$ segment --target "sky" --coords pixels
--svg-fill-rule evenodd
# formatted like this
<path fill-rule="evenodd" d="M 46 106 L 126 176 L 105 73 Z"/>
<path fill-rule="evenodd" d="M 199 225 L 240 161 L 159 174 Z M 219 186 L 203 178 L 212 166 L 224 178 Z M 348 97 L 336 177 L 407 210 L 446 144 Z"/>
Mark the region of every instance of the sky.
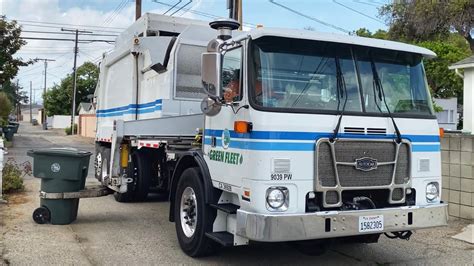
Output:
<path fill-rule="evenodd" d="M 134 22 L 135 10 L 134 0 L 0 0 L 0 14 L 5 15 L 8 20 L 16 19 L 23 29 L 22 37 L 34 37 L 66 39 L 73 39 L 75 35 L 68 35 L 61 31 L 61 27 L 72 29 L 76 28 L 89 31 L 97 35 L 82 35 L 79 39 L 88 40 L 108 40 L 113 41 L 118 34 Z M 310 27 L 316 31 L 331 32 L 343 34 L 364 27 L 372 31 L 379 29 L 386 29 L 386 25 L 377 17 L 378 9 L 389 0 L 243 0 L 243 21 L 246 29 L 254 27 L 258 24 L 268 27 L 292 28 L 301 29 Z M 68 74 L 72 73 L 74 53 L 73 52 L 74 42 L 70 41 L 32 40 L 26 40 L 29 42 L 15 55 L 23 59 L 44 58 L 55 60 L 48 62 L 47 81 L 47 87 L 53 86 Z M 226 7 L 227 0 L 142 0 L 142 11 L 176 16 L 211 21 L 213 17 L 228 17 L 228 11 Z M 27 67 L 22 67 L 17 77 L 22 88 L 29 93 L 30 81 L 33 85 L 33 98 L 35 102 L 42 103 L 41 97 L 44 86 L 44 62 L 38 62 Z M 99 62 L 103 53 L 113 49 L 113 44 L 108 42 L 79 43 L 78 66 L 86 61 Z M 175 4 L 184 9 L 171 8 Z"/>

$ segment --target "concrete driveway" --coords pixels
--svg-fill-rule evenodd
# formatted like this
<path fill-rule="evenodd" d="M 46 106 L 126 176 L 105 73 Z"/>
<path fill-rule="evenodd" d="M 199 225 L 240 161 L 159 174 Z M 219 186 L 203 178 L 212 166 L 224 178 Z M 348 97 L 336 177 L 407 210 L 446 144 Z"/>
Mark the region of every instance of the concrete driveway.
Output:
<path fill-rule="evenodd" d="M 78 220 L 70 225 L 37 225 L 31 218 L 33 210 L 39 206 L 39 180 L 30 177 L 25 180 L 26 188 L 25 192 L 10 196 L 8 205 L 0 205 L 0 264 L 24 265 L 136 265 L 193 264 L 338 264 L 397 264 L 472 265 L 474 261 L 474 245 L 450 238 L 468 223 L 460 220 L 451 220 L 448 227 L 417 231 L 409 241 L 401 240 L 391 240 L 382 235 L 378 244 L 337 244 L 330 246 L 325 254 L 317 257 L 304 255 L 285 243 L 253 243 L 252 245 L 225 249 L 215 256 L 197 259 L 190 258 L 181 252 L 176 237 L 173 223 L 168 222 L 168 211 L 169 205 L 163 198 L 155 197 L 144 203 L 117 203 L 112 196 L 93 199 L 81 199 Z M 30 159 L 25 155 L 27 149 L 55 146 L 69 146 L 93 151 L 93 141 L 77 137 L 64 136 L 59 132 L 43 132 L 40 128 L 21 124 L 19 135 L 15 136 L 15 147 L 11 149 L 9 156 L 15 157 L 19 162 Z M 88 183 L 95 184 L 90 168 Z"/>

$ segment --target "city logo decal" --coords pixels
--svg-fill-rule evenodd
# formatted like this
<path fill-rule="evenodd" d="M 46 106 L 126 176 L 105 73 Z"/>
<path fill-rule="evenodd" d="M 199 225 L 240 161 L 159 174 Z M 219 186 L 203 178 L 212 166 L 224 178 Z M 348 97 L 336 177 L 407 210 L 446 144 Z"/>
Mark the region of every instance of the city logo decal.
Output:
<path fill-rule="evenodd" d="M 222 145 L 224 149 L 227 149 L 228 148 L 231 141 L 230 133 L 228 129 L 227 128 L 223 130 L 222 137 Z"/>

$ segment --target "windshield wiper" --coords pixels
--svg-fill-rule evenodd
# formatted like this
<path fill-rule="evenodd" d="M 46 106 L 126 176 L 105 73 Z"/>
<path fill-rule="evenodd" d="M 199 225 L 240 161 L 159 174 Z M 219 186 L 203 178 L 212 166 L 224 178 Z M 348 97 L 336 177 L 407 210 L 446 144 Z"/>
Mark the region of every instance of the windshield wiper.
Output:
<path fill-rule="evenodd" d="M 392 114 L 388 106 L 385 95 L 381 80 L 380 79 L 372 56 L 372 54 L 370 58 L 371 60 L 371 67 L 373 75 L 374 96 L 374 100 L 380 112 L 383 113 L 380 107 L 377 102 L 375 91 L 376 90 L 377 90 L 379 99 L 382 103 L 383 100 L 385 106 L 387 110 L 387 112 L 392 121 L 396 134 L 396 141 L 398 144 L 402 142 L 402 139 L 401 134 Z"/>
<path fill-rule="evenodd" d="M 330 142 L 334 142 L 334 141 L 337 137 L 346 106 L 348 98 L 347 90 L 346 85 L 343 74 L 341 69 L 339 57 L 337 55 L 335 59 L 336 67 L 336 77 L 337 81 L 336 82 L 337 86 L 336 91 L 338 101 L 337 110 L 338 111 L 339 111 L 340 105 L 340 99 L 344 98 L 344 102 L 340 113 L 339 114 L 339 118 L 336 126 L 333 132 L 333 134 L 329 139 Z"/>

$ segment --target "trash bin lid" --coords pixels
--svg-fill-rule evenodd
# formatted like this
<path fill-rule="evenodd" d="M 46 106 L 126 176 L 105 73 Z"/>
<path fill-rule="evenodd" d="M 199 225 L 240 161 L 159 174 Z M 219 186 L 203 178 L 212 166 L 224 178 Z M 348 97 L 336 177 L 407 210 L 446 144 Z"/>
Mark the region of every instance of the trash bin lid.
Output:
<path fill-rule="evenodd" d="M 74 148 L 43 148 L 45 149 L 30 150 L 26 153 L 30 156 L 38 155 L 42 155 L 59 156 L 66 157 L 84 157 L 89 156 L 93 153 L 86 151 L 81 150 Z"/>

